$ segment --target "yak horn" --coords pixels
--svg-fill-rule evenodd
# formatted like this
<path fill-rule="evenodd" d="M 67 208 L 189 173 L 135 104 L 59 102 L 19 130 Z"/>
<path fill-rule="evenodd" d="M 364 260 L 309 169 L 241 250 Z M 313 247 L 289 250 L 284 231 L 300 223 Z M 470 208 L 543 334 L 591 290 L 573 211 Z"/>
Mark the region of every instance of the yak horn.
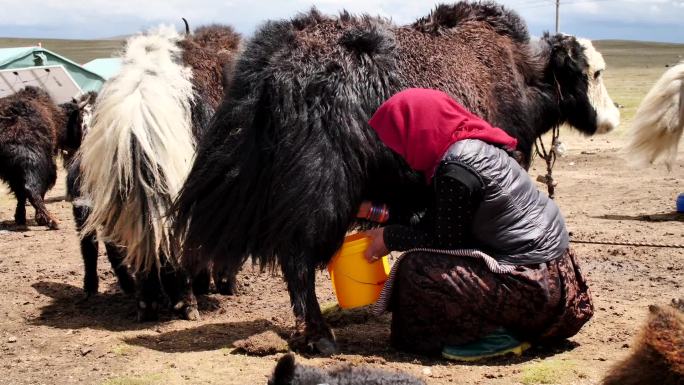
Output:
<path fill-rule="evenodd" d="M 85 99 L 78 102 L 77 105 L 78 109 L 81 109 L 85 107 L 88 103 L 90 98 L 85 98 Z"/>
<path fill-rule="evenodd" d="M 190 30 L 189 25 L 187 20 L 183 17 L 182 19 L 185 25 L 185 28 L 186 36 L 189 36 L 190 34 Z"/>

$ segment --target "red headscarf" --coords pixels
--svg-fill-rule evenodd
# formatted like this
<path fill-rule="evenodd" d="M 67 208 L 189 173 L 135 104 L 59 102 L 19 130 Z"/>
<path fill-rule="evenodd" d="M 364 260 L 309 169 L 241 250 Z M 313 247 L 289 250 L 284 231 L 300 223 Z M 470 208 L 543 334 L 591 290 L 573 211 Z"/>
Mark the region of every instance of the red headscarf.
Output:
<path fill-rule="evenodd" d="M 372 117 L 369 123 L 386 145 L 405 159 L 411 168 L 424 174 L 429 182 L 447 149 L 455 142 L 466 139 L 478 139 L 491 144 L 502 145 L 514 151 L 518 141 L 499 128 L 493 126 L 471 113 L 445 93 L 436 90 L 424 89 L 407 89 L 396 94 L 382 104 Z"/>

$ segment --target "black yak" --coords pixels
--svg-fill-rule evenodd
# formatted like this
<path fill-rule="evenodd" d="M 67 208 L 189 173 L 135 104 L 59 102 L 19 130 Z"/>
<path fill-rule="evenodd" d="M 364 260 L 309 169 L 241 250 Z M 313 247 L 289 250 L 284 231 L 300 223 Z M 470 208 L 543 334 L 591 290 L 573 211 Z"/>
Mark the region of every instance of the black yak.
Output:
<path fill-rule="evenodd" d="M 80 144 L 80 138 L 83 108 L 92 102 L 92 94 L 86 94 L 80 100 L 56 105 L 45 90 L 30 86 L 0 100 L 0 179 L 6 182 L 17 199 L 15 218 L 16 225 L 22 226 L 26 225 L 26 199 L 35 209 L 35 220 L 40 225 L 44 225 L 51 229 L 58 229 L 59 221 L 49 213 L 44 202 L 45 193 L 55 184 L 57 169 L 55 158 L 61 151 L 65 164 L 69 161 Z"/>
<path fill-rule="evenodd" d="M 82 239 L 82 250 L 86 269 L 83 287 L 88 295 L 98 291 L 96 233 L 106 244 L 109 258 L 125 291 L 131 291 L 133 282 L 128 275 L 128 268 L 137 273 L 138 319 L 143 320 L 156 319 L 160 296 L 165 293 L 174 309 L 187 319 L 197 319 L 199 315 L 189 276 L 181 269 L 175 270 L 171 264 L 177 259 L 167 219 L 167 210 L 185 178 L 194 158 L 196 141 L 202 134 L 223 96 L 223 88 L 228 82 L 240 38 L 230 27 L 213 25 L 199 28 L 190 36 L 181 36 L 170 28 L 162 27 L 155 31 L 131 38 L 124 49 L 122 70 L 106 83 L 97 99 L 89 132 L 85 135 L 78 162 L 70 171 L 70 189 L 81 198 L 73 208 Z"/>
<path fill-rule="evenodd" d="M 249 256 L 263 266 L 281 265 L 297 322 L 295 342 L 328 355 L 336 350 L 333 334 L 322 318 L 315 292 L 315 269 L 326 265 L 355 221 L 356 211 L 363 200 L 377 200 L 390 204 L 393 221 L 405 222 L 424 209 L 424 178 L 410 171 L 404 162 L 382 145 L 366 122 L 382 102 L 401 89 L 416 87 L 442 89 L 474 112 L 517 137 L 528 164 L 534 139 L 552 128 L 567 122 L 588 135 L 612 129 L 617 123 L 618 113 L 601 82 L 602 62 L 592 63 L 591 58 L 600 56 L 589 43 L 564 35 L 544 35 L 539 42 L 530 42 L 524 22 L 514 13 L 492 3 L 463 3 L 438 6 L 434 12 L 410 26 L 396 27 L 386 20 L 367 16 L 355 17 L 343 12 L 338 18 L 324 16 L 314 10 L 287 21 L 271 21 L 263 25 L 249 41 L 236 64 L 233 83 L 199 147 L 195 162 L 174 206 L 175 227 L 186 248 L 201 252 L 186 256 L 186 265 L 203 264 L 209 259 L 235 272 Z"/>
<path fill-rule="evenodd" d="M 645 384 L 662 385 L 684 385 L 684 300 L 673 301 L 672 307 L 654 305 L 649 307 L 650 312 L 646 323 L 630 355 L 624 360 L 613 367 L 603 381 L 602 385 L 641 385 Z"/>

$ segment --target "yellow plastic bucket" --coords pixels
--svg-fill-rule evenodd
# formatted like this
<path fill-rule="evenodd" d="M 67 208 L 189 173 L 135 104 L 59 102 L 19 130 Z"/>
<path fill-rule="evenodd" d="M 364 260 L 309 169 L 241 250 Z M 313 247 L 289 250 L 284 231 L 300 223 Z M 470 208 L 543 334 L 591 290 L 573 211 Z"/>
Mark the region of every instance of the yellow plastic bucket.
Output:
<path fill-rule="evenodd" d="M 332 281 L 332 285 L 340 307 L 346 309 L 360 307 L 374 303 L 378 298 L 385 282 L 388 278 L 390 269 L 387 255 L 373 263 L 368 263 L 364 256 L 365 251 L 371 243 L 371 239 L 360 233 L 356 233 L 346 237 L 342 246 L 334 256 L 328 266 L 328 270 Z"/>

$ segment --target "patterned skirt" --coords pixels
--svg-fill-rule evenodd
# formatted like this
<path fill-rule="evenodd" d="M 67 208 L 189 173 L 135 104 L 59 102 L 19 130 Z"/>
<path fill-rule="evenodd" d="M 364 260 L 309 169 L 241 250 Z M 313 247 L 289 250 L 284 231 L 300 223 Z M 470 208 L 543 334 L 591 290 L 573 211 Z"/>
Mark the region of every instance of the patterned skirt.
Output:
<path fill-rule="evenodd" d="M 482 259 L 460 257 L 429 252 L 418 251 L 405 254 L 402 258 L 392 285 L 389 309 L 393 313 L 391 336 L 393 345 L 398 349 L 429 354 L 438 354 L 444 345 L 457 345 L 475 341 L 501 327 L 522 340 L 539 343 L 543 343 L 574 336 L 593 315 L 593 306 L 589 289 L 579 267 L 576 256 L 569 249 L 564 255 L 552 261 L 536 265 L 516 266 L 512 271 L 504 273 L 494 273 Z"/>

